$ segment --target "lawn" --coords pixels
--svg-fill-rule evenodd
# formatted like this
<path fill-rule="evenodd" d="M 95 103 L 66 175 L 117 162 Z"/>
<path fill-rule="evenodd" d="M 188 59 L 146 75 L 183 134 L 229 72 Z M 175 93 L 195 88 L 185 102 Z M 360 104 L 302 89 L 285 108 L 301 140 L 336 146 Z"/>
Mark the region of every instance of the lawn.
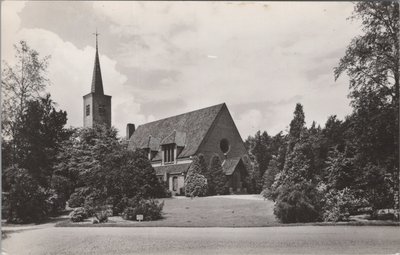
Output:
<path fill-rule="evenodd" d="M 92 225 L 89 221 L 85 223 L 79 223 L 63 222 L 56 225 L 59 226 L 135 226 L 139 227 L 149 226 L 172 227 L 259 227 L 271 225 L 277 222 L 273 214 L 273 202 L 266 200 L 260 199 L 254 196 L 248 195 L 237 195 L 235 196 L 224 196 L 189 198 L 183 197 L 162 199 L 164 202 L 163 219 L 150 222 L 142 222 L 126 221 L 118 217 L 110 217 L 109 223 Z"/>

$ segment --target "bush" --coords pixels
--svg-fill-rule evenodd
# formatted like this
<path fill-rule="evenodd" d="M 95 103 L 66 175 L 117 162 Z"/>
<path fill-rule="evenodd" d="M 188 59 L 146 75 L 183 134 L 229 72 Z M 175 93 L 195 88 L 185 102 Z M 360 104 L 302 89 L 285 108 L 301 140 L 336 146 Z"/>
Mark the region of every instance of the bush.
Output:
<path fill-rule="evenodd" d="M 367 206 L 367 201 L 363 199 L 359 199 L 355 196 L 354 192 L 348 188 L 344 188 L 346 189 L 338 190 L 332 189 L 326 194 L 324 199 L 323 218 L 324 221 L 331 221 L 335 222 L 340 221 L 346 221 L 350 215 L 354 212 L 356 212 L 359 208 Z"/>
<path fill-rule="evenodd" d="M 274 214 L 284 223 L 307 222 L 311 222 L 319 220 L 319 211 L 316 207 L 315 201 L 312 199 L 313 195 L 308 189 L 306 185 L 297 184 L 290 186 L 286 185 L 282 185 L 279 189 L 280 189 L 279 194 L 277 198 L 274 210 Z"/>
<path fill-rule="evenodd" d="M 26 169 L 15 167 L 11 167 L 4 172 L 5 182 L 3 185 L 7 187 L 6 191 L 8 192 L 4 201 L 3 208 L 4 206 L 4 213 L 8 222 L 17 223 L 22 223 L 37 222 L 47 217 L 48 213 L 48 205 L 46 201 L 47 197 L 47 194 L 43 188 L 39 186 L 38 182 L 32 177 Z"/>
<path fill-rule="evenodd" d="M 88 217 L 86 210 L 82 207 L 77 207 L 79 208 L 75 208 L 69 215 L 72 222 L 81 222 Z"/>
<path fill-rule="evenodd" d="M 162 218 L 162 211 L 164 204 L 164 202 L 160 202 L 156 200 L 151 199 L 149 200 L 141 200 L 137 203 L 135 205 L 131 205 L 125 209 L 122 215 L 125 220 L 136 220 L 136 215 L 143 215 L 143 220 L 146 221 L 150 221 L 160 219 Z"/>
<path fill-rule="evenodd" d="M 109 211 L 107 210 L 101 210 L 97 212 L 96 211 L 95 216 L 99 223 L 104 223 L 108 221 Z"/>
<path fill-rule="evenodd" d="M 208 189 L 207 184 L 207 180 L 203 175 L 196 173 L 192 173 L 186 178 L 185 183 L 185 194 L 187 197 L 200 196 L 205 196 L 207 193 Z"/>

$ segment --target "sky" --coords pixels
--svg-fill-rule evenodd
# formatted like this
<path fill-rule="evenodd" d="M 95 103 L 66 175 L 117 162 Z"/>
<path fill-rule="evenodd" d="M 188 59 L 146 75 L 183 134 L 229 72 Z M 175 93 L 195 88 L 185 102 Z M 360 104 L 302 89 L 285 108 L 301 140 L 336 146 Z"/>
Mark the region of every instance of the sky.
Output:
<path fill-rule="evenodd" d="M 336 82 L 332 70 L 338 63 L 351 39 L 362 32 L 359 22 L 348 19 L 354 9 L 351 2 L 201 2 L 65 1 L 34 1 L 30 2 L 1 1 L 1 59 L 10 64 L 14 63 L 13 45 L 23 39 L 42 56 L 51 55 L 47 74 L 52 83 L 47 88 L 58 108 L 68 111 L 68 126 L 83 126 L 83 101 L 82 96 L 90 92 L 95 52 L 95 38 L 93 34 L 97 30 L 99 34 L 99 53 L 105 94 L 112 96 L 112 123 L 120 132 L 120 136 L 124 136 L 126 123 L 140 124 L 225 102 L 244 140 L 258 130 L 266 131 L 271 135 L 287 130 L 297 102 L 303 105 L 308 127 L 314 120 L 323 127 L 329 115 L 336 115 L 341 119 L 351 112 L 348 96 L 348 76 L 342 76 Z"/>

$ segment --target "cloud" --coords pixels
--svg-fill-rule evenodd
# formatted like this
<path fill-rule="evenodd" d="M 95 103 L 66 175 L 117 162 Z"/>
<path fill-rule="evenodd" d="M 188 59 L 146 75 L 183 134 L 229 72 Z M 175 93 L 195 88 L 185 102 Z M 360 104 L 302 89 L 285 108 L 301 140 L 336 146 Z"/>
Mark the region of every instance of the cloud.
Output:
<path fill-rule="evenodd" d="M 97 1 L 84 3 L 76 2 L 70 4 L 62 2 L 42 3 L 29 2 L 24 8 L 14 8 L 14 19 L 21 17 L 23 31 L 31 33 L 29 38 L 43 53 L 52 54 L 51 69 L 54 85 L 52 89 L 62 107 L 73 100 L 75 106 L 68 106 L 71 123 L 78 125 L 82 119 L 81 98 L 89 89 L 93 62 L 93 38 L 90 32 L 99 24 L 101 62 L 106 93 L 113 96 L 113 121 L 122 131 L 126 122 L 141 123 L 157 118 L 170 116 L 224 102 L 228 105 L 243 137 L 259 129 L 266 130 L 271 134 L 286 128 L 292 117 L 295 105 L 298 101 L 304 105 L 307 123 L 315 120 L 319 123 L 324 123 L 329 114 L 336 114 L 341 117 L 350 112 L 347 81 L 345 77 L 334 82 L 332 69 L 338 62 L 350 40 L 360 32 L 359 23 L 350 23 L 347 19 L 353 8 L 352 3 L 318 2 L 273 2 L 266 4 L 258 2 L 126 2 Z"/>

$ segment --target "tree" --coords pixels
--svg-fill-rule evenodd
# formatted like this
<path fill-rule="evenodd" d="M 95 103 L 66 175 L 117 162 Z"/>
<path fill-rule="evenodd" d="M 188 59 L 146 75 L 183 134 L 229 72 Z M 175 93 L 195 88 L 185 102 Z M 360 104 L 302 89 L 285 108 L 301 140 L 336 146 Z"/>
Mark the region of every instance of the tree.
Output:
<path fill-rule="evenodd" d="M 67 121 L 67 112 L 55 109 L 55 103 L 51 100 L 50 93 L 44 97 L 33 100 L 27 102 L 26 109 L 22 115 L 20 120 L 20 124 L 16 128 L 18 135 L 15 143 L 17 146 L 17 161 L 20 167 L 27 169 L 30 173 L 43 187 L 48 188 L 50 185 L 50 180 L 52 176 L 54 162 L 61 146 L 61 142 L 68 138 L 70 134 L 64 127 Z"/>
<path fill-rule="evenodd" d="M 300 135 L 305 127 L 305 115 L 303 110 L 303 106 L 299 103 L 297 103 L 295 108 L 294 115 L 294 116 L 290 124 L 290 127 L 288 137 L 289 137 L 288 152 L 290 152 L 300 138 Z"/>
<path fill-rule="evenodd" d="M 46 74 L 49 56 L 41 58 L 36 50 L 30 48 L 25 41 L 20 41 L 20 43 L 14 46 L 16 52 L 15 56 L 16 62 L 15 66 L 10 66 L 8 63 L 4 62 L 4 67 L 2 71 L 2 136 L 4 140 L 10 140 L 12 145 L 12 155 L 13 164 L 16 163 L 16 152 L 17 148 L 15 143 L 18 138 L 17 127 L 20 125 L 21 119 L 28 106 L 28 101 L 30 101 L 37 98 L 44 90 L 49 81 Z"/>
<path fill-rule="evenodd" d="M 393 179 L 398 180 L 399 144 L 399 66 L 399 3 L 395 1 L 386 1 L 378 2 L 369 1 L 356 3 L 352 18 L 361 20 L 364 34 L 354 38 L 348 46 L 345 55 L 334 70 L 335 80 L 346 72 L 350 79 L 350 96 L 354 110 L 349 120 L 350 124 L 349 137 L 357 151 L 355 166 L 361 171 L 370 169 L 382 169 L 394 177 Z M 369 166 L 374 164 L 378 168 L 373 168 Z M 398 182 L 396 189 L 400 188 Z"/>
<path fill-rule="evenodd" d="M 208 190 L 207 183 L 207 179 L 200 173 L 205 172 L 202 164 L 201 163 L 200 159 L 198 156 L 194 156 L 191 164 L 188 170 L 185 181 L 185 195 L 193 197 L 194 196 L 204 196 L 206 195 Z"/>
<path fill-rule="evenodd" d="M 105 205 L 113 205 L 115 213 L 123 211 L 131 199 L 138 201 L 142 199 L 161 197 L 165 196 L 165 190 L 162 184 L 159 182 L 154 169 L 144 152 L 140 150 L 132 151 L 127 149 L 127 144 L 121 141 L 117 137 L 117 131 L 113 128 L 108 128 L 103 125 L 97 125 L 92 128 L 87 128 L 77 129 L 70 139 L 64 143 L 58 158 L 58 163 L 55 168 L 55 175 L 65 177 L 70 179 L 75 191 L 73 194 L 63 194 L 67 197 L 71 197 L 70 205 L 84 205 L 92 212 Z"/>
<path fill-rule="evenodd" d="M 210 166 L 211 177 L 211 181 L 208 181 L 209 194 L 213 195 L 217 194 L 220 195 L 227 194 L 227 188 L 226 184 L 227 180 L 226 176 L 223 170 L 221 161 L 218 155 L 214 155 L 211 159 Z"/>
<path fill-rule="evenodd" d="M 268 167 L 263 176 L 263 190 L 267 189 L 271 189 L 272 184 L 274 183 L 275 177 L 279 172 L 278 162 L 277 162 L 276 158 L 272 158 L 274 159 L 270 160 Z"/>

